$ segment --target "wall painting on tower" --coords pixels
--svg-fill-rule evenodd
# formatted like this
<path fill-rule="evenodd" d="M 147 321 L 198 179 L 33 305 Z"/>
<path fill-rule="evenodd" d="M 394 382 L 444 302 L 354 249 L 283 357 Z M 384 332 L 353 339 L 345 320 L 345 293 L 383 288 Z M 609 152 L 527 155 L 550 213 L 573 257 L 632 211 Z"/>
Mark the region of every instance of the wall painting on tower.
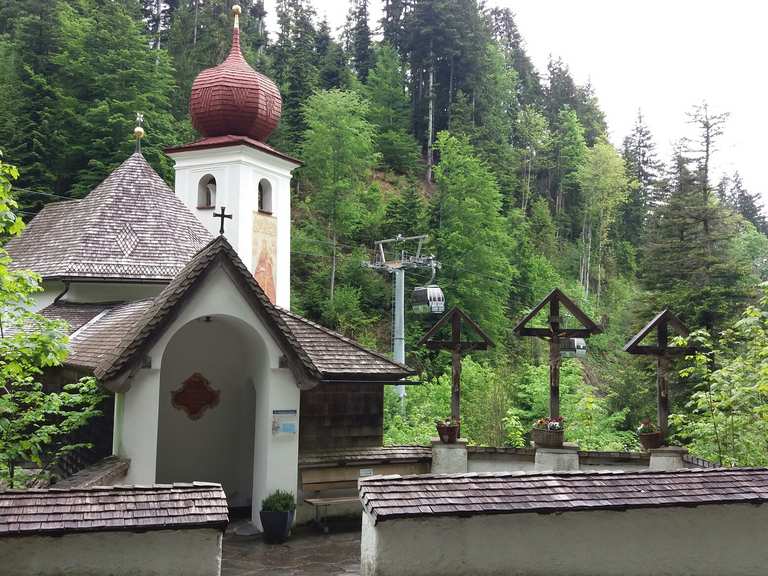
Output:
<path fill-rule="evenodd" d="M 256 280 L 272 303 L 276 302 L 276 269 L 277 257 L 276 253 L 277 239 L 277 222 L 275 217 L 267 214 L 255 212 L 253 216 L 253 244 L 252 249 L 253 261 L 253 273 Z"/>

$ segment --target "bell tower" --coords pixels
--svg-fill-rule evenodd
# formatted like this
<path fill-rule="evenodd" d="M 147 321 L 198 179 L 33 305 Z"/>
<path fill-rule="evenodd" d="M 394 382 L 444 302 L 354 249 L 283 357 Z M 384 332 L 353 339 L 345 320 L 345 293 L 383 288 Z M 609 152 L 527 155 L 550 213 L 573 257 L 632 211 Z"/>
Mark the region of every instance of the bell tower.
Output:
<path fill-rule="evenodd" d="M 175 163 L 175 190 L 177 195 L 213 234 L 219 234 L 220 220 L 213 217 L 223 206 L 234 218 L 226 221 L 224 234 L 270 299 L 281 307 L 290 308 L 290 185 L 292 172 L 300 165 L 299 161 L 264 143 L 279 123 L 282 103 L 279 90 L 271 79 L 253 70 L 243 57 L 240 49 L 239 24 L 240 7 L 235 4 L 232 44 L 229 55 L 220 65 L 201 72 L 193 83 L 190 100 L 192 124 L 202 137 L 193 143 L 165 150 Z"/>

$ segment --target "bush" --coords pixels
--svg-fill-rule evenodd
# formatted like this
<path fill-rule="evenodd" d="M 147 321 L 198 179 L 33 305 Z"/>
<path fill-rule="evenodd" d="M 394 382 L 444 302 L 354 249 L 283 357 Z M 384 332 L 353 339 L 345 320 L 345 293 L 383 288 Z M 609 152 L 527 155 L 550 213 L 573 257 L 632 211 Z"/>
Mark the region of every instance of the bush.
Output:
<path fill-rule="evenodd" d="M 295 499 L 292 493 L 278 489 L 275 491 L 262 501 L 262 511 L 269 512 L 291 512 L 295 510 L 296 506 Z"/>

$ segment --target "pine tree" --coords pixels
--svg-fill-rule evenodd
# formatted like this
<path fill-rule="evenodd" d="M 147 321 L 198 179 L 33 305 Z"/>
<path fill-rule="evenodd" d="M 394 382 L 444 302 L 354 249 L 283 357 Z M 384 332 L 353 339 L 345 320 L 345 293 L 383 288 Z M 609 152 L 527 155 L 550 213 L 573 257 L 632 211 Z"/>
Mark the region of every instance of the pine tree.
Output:
<path fill-rule="evenodd" d="M 388 167 L 400 173 L 409 173 L 415 170 L 418 160 L 418 144 L 408 131 L 410 120 L 410 106 L 405 84 L 405 77 L 395 49 L 384 43 L 376 49 L 376 66 L 370 71 L 364 91 L 370 102 L 369 121 L 378 128 L 376 146 L 384 164 Z"/>
<path fill-rule="evenodd" d="M 651 133 L 644 121 L 642 114 L 639 110 L 638 115 L 632 131 L 623 141 L 623 156 L 628 177 L 632 183 L 627 201 L 622 207 L 620 222 L 621 237 L 625 240 L 636 246 L 640 244 L 650 209 L 659 202 L 658 193 L 660 172 L 662 167 L 657 157 L 655 146 Z"/>
<path fill-rule="evenodd" d="M 750 264 L 735 245 L 738 232 L 737 221 L 733 214 L 714 199 L 703 197 L 698 177 L 701 173 L 697 162 L 685 156 L 680 146 L 673 159 L 667 179 L 666 202 L 655 210 L 649 222 L 649 229 L 642 252 L 641 279 L 648 292 L 647 308 L 657 311 L 669 306 L 692 328 L 707 328 L 712 334 L 722 326 L 723 322 L 733 318 L 750 295 L 755 280 L 750 273 Z"/>
<path fill-rule="evenodd" d="M 494 7 L 486 12 L 489 27 L 494 38 L 505 54 L 507 59 L 512 65 L 517 75 L 517 94 L 519 105 L 523 106 L 536 104 L 540 103 L 543 97 L 543 91 L 539 75 L 531 59 L 526 52 L 521 35 L 516 25 L 512 11 L 508 8 L 498 8 Z"/>
<path fill-rule="evenodd" d="M 172 172 L 169 160 L 162 151 L 164 147 L 178 142 L 169 100 L 173 89 L 172 70 L 166 53 L 150 50 L 138 17 L 127 12 L 120 3 L 93 3 L 87 5 L 88 9 L 81 18 L 71 18 L 63 22 L 62 33 L 66 41 L 56 58 L 58 83 L 67 106 L 67 146 L 64 152 L 67 186 L 76 197 L 88 192 L 133 151 L 132 133 L 137 111 L 144 114 L 147 136 L 143 143 L 144 156 L 163 174 L 169 178 Z"/>
<path fill-rule="evenodd" d="M 368 74 L 374 63 L 374 56 L 371 44 L 371 32 L 368 19 L 369 19 L 368 0 L 353 0 L 348 17 L 347 28 L 346 33 L 348 37 L 349 47 L 349 51 L 352 56 L 352 64 L 358 79 L 362 82 L 366 81 Z"/>
<path fill-rule="evenodd" d="M 570 239 L 576 237 L 581 224 L 578 220 L 578 210 L 580 206 L 580 201 L 578 183 L 576 179 L 576 173 L 586 157 L 587 147 L 584 136 L 584 129 L 575 112 L 567 107 L 559 111 L 552 137 L 551 156 L 549 164 L 549 179 L 559 237 Z"/>
<path fill-rule="evenodd" d="M 731 177 L 724 176 L 718 185 L 717 190 L 718 197 L 721 203 L 730 208 L 739 214 L 746 220 L 752 223 L 756 229 L 764 234 L 768 234 L 768 221 L 763 211 L 763 207 L 759 194 L 751 193 L 744 187 L 742 179 L 739 173 L 735 172 Z"/>
<path fill-rule="evenodd" d="M 64 40 L 62 33 L 63 19 L 76 16 L 69 8 L 57 0 L 40 4 L 39 8 L 19 17 L 14 35 L 13 50 L 6 51 L 13 56 L 16 83 L 13 89 L 14 100 L 7 102 L 12 106 L 4 111 L 4 120 L 0 125 L 3 131 L 0 138 L 7 143 L 6 156 L 9 162 L 25 167 L 17 184 L 22 191 L 19 197 L 22 208 L 28 211 L 38 211 L 49 197 L 24 191 L 31 190 L 46 193 L 63 193 L 67 184 L 62 183 L 63 152 L 67 144 L 61 133 L 65 106 L 60 89 L 55 80 L 58 73 L 58 64 L 54 56 L 61 51 Z"/>

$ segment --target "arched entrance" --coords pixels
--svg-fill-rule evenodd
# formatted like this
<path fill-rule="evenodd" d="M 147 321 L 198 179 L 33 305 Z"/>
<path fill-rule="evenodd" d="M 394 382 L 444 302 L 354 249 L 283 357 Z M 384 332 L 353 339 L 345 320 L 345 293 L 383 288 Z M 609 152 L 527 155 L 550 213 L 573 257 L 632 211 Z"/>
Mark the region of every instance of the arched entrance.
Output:
<path fill-rule="evenodd" d="M 263 340 L 248 324 L 232 316 L 215 315 L 201 317 L 187 323 L 172 336 L 165 349 L 161 365 L 156 480 L 160 483 L 202 481 L 222 483 L 231 507 L 249 507 L 252 503 L 254 462 L 256 392 L 254 383 L 264 382 L 268 371 L 267 351 Z"/>

